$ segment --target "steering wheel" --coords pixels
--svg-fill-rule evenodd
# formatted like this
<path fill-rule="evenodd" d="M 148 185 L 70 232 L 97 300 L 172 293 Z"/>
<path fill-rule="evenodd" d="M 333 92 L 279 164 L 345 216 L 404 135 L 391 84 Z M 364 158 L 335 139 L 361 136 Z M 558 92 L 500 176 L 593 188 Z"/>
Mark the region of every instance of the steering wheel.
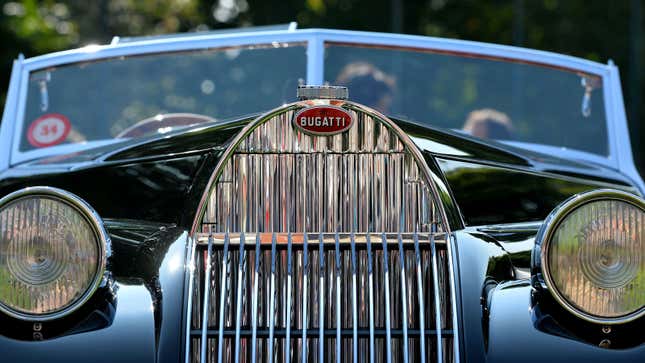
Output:
<path fill-rule="evenodd" d="M 165 114 L 162 114 L 140 121 L 120 132 L 115 138 L 129 138 L 142 137 L 157 134 L 161 134 L 169 132 L 181 127 L 184 127 L 209 122 L 215 122 L 216 120 L 210 117 L 204 115 L 188 113 L 169 113 Z"/>

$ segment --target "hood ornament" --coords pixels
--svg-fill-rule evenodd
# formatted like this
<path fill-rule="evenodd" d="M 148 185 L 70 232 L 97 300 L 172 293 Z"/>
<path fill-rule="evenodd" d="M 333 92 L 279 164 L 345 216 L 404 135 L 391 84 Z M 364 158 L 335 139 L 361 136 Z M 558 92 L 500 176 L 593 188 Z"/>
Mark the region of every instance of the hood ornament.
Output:
<path fill-rule="evenodd" d="M 326 85 L 322 86 L 306 85 L 302 85 L 297 87 L 297 96 L 298 100 L 325 99 L 348 100 L 348 88 L 341 86 L 332 86 Z"/>

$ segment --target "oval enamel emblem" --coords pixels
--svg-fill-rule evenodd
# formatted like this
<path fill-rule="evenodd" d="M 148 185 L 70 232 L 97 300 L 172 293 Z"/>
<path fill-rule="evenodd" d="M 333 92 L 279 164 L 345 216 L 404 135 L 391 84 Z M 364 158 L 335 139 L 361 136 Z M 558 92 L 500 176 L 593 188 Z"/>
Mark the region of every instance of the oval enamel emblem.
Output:
<path fill-rule="evenodd" d="M 293 119 L 294 125 L 305 133 L 324 136 L 337 134 L 347 130 L 353 125 L 353 118 L 351 114 L 342 108 L 333 106 L 312 106 L 304 109 L 296 113 Z"/>
<path fill-rule="evenodd" d="M 71 129 L 70 121 L 65 116 L 54 113 L 46 114 L 33 121 L 29 127 L 27 133 L 27 138 L 30 144 L 35 147 L 48 147 L 62 143 L 67 137 Z"/>

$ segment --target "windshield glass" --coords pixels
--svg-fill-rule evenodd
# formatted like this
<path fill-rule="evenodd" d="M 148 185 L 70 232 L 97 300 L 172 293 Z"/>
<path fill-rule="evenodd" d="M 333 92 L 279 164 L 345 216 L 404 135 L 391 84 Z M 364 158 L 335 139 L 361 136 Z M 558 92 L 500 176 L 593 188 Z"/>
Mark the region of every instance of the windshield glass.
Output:
<path fill-rule="evenodd" d="M 306 43 L 275 44 L 127 57 L 69 65 L 31 73 L 25 115 L 19 148 L 22 152 L 52 146 L 95 141 L 112 141 L 169 132 L 180 127 L 242 116 L 270 109 L 287 102 L 295 101 L 295 91 L 299 83 L 306 79 Z"/>
<path fill-rule="evenodd" d="M 266 44 L 114 58 L 66 65 L 31 73 L 24 120 L 16 148 L 23 153 L 57 146 L 62 151 L 83 143 L 89 146 L 165 133 L 190 125 L 215 122 L 265 111 L 295 100 L 295 88 L 307 78 L 307 42 Z M 604 156 L 609 155 L 601 77 L 572 70 L 471 54 L 326 42 L 323 66 L 324 82 L 348 86 L 351 100 L 373 107 L 388 115 L 436 127 L 449 129 L 483 139 L 491 139 L 519 146 L 544 145 L 577 150 Z"/>
<path fill-rule="evenodd" d="M 478 137 L 520 144 L 530 143 L 569 148 L 604 155 L 608 154 L 608 145 L 603 98 L 600 77 L 573 71 L 505 60 L 483 58 L 470 54 L 441 53 L 421 50 L 327 43 L 325 50 L 325 82 L 348 86 L 350 99 L 373 107 L 386 114 L 433 126 L 451 129 Z"/>

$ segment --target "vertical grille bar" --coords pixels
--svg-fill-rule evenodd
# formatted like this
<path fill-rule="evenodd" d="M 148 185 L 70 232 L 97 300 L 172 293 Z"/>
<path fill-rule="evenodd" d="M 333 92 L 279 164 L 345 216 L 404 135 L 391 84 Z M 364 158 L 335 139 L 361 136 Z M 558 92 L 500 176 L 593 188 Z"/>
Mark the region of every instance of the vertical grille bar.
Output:
<path fill-rule="evenodd" d="M 372 250 L 371 238 L 368 232 L 366 237 L 367 251 L 368 275 L 368 290 L 369 312 L 369 328 L 370 362 L 373 363 L 375 358 L 375 331 L 374 310 L 375 308 L 373 295 L 374 297 L 373 268 L 373 262 L 371 248 Z"/>
<path fill-rule="evenodd" d="M 218 348 L 218 362 L 222 362 L 224 342 L 224 324 L 226 305 L 225 301 L 226 299 L 229 270 L 228 257 L 228 249 L 230 241 L 230 236 L 229 232 L 226 232 L 224 242 L 224 248 L 222 256 L 222 273 L 220 286 L 221 286 L 220 300 L 219 321 Z M 206 321 L 203 327 L 207 327 Z"/>
<path fill-rule="evenodd" d="M 286 328 L 285 351 L 286 360 L 290 362 L 291 356 L 291 351 L 290 353 L 291 343 L 291 303 L 292 281 L 292 236 L 290 232 L 288 235 L 288 249 L 287 256 L 288 254 L 287 271 L 287 276 L 286 317 L 285 322 Z"/>
<path fill-rule="evenodd" d="M 274 353 L 274 340 L 275 318 L 276 281 L 276 234 L 272 232 L 271 249 L 271 277 L 270 286 L 269 319 L 269 333 L 268 350 L 267 355 L 270 360 L 273 361 Z"/>
<path fill-rule="evenodd" d="M 322 233 L 320 233 L 319 238 L 319 284 L 318 284 L 319 302 L 318 306 L 319 314 L 318 322 L 319 328 L 319 336 L 318 340 L 319 346 L 319 362 L 324 362 L 324 311 L 325 289 L 324 287 L 325 283 L 324 262 L 325 264 L 324 253 L 324 242 Z"/>
<path fill-rule="evenodd" d="M 237 291 L 236 298 L 236 311 L 235 334 L 235 362 L 239 362 L 241 343 L 240 335 L 241 323 L 243 291 L 244 284 L 245 270 L 245 252 L 244 248 L 245 242 L 245 235 L 243 231 L 240 236 L 239 262 L 238 269 Z"/>
<path fill-rule="evenodd" d="M 434 234 L 431 233 L 429 239 L 430 239 L 431 253 L 431 261 L 433 277 L 434 296 L 435 316 L 435 323 L 437 334 L 436 333 L 437 341 L 437 362 L 443 362 L 443 349 L 441 329 L 442 328 L 441 313 L 441 309 L 439 287 L 438 279 L 437 256 Z"/>
<path fill-rule="evenodd" d="M 261 238 L 259 233 L 256 234 L 255 253 L 255 260 L 254 279 L 253 284 L 252 307 L 251 320 L 252 318 L 252 328 L 251 351 L 252 363 L 256 363 L 257 341 L 257 334 L 258 302 L 259 295 L 258 294 L 259 283 L 260 257 L 261 248 L 260 247 Z"/>
<path fill-rule="evenodd" d="M 414 242 L 416 267 L 417 287 L 417 292 L 419 308 L 419 318 L 420 340 L 420 351 L 421 363 L 426 363 L 425 320 L 425 311 L 423 289 L 423 283 L 421 261 L 421 256 L 419 246 L 419 236 L 417 232 L 415 232 L 413 238 Z M 433 272 L 433 276 L 436 276 L 436 272 Z M 436 333 L 440 335 L 440 330 Z M 437 286 L 436 282 L 433 286 Z M 436 329 L 440 329 L 440 325 L 439 327 Z"/>
<path fill-rule="evenodd" d="M 308 237 L 305 232 L 303 242 L 303 282 L 302 305 L 302 340 L 301 344 L 302 348 L 302 359 L 301 363 L 307 363 L 307 349 L 308 345 L 307 340 L 308 311 L 307 300 L 308 302 L 308 279 L 309 273 L 308 248 Z"/>
<path fill-rule="evenodd" d="M 192 306 L 193 302 L 194 276 L 196 268 L 195 263 L 195 259 L 197 247 L 197 239 L 195 238 L 191 243 L 191 249 L 190 258 L 188 266 L 189 273 L 188 282 L 188 288 L 187 305 L 189 308 L 187 312 L 186 323 L 186 332 L 185 348 L 187 353 L 185 355 L 185 363 L 190 363 L 190 350 L 191 336 L 190 332 L 192 323 L 192 315 L 193 311 Z"/>
<path fill-rule="evenodd" d="M 403 351 L 404 363 L 409 363 L 409 357 L 408 322 L 408 318 L 407 287 L 406 283 L 405 262 L 405 252 L 403 248 L 403 243 L 401 234 L 399 232 L 398 239 L 399 248 L 400 270 L 401 297 L 402 313 L 402 324 L 403 336 L 402 347 Z"/>
<path fill-rule="evenodd" d="M 382 233 L 383 255 L 383 263 L 384 277 L 383 281 L 384 285 L 385 307 L 386 350 L 387 353 L 386 358 L 386 363 L 391 363 L 392 352 L 391 341 L 391 324 L 390 317 L 391 319 L 390 302 L 390 290 L 388 260 L 389 262 L 388 253 L 387 238 L 385 233 Z"/>
<path fill-rule="evenodd" d="M 353 362 L 358 363 L 358 318 L 357 289 L 358 291 L 357 282 L 357 264 L 356 255 L 355 236 L 353 232 L 350 237 L 351 245 L 351 255 L 352 277 L 352 319 L 353 337 L 352 341 L 353 345 Z"/>
<path fill-rule="evenodd" d="M 336 362 L 340 363 L 341 355 L 341 346 L 342 342 L 341 337 L 341 327 L 342 323 L 341 316 L 341 270 L 342 270 L 340 254 L 339 245 L 339 236 L 337 231 L 334 238 L 335 246 L 335 262 L 336 298 L 336 340 L 335 344 L 336 350 Z"/>
<path fill-rule="evenodd" d="M 457 308 L 455 302 L 456 297 L 453 265 L 454 263 L 452 254 L 453 242 L 453 238 L 449 235 L 446 242 L 447 246 L 447 255 L 448 263 L 450 292 L 451 306 L 451 312 L 454 335 L 452 340 L 453 344 L 454 360 L 455 363 L 460 363 L 459 344 L 459 338 L 458 334 L 459 330 L 457 326 L 458 325 L 457 318 Z"/>
<path fill-rule="evenodd" d="M 208 239 L 207 256 L 206 260 L 205 277 L 204 298 L 202 320 L 201 318 L 202 324 L 201 339 L 200 360 L 202 362 L 206 362 L 207 338 L 207 332 L 209 313 L 208 315 L 209 303 L 210 292 L 211 278 L 211 272 L 212 262 L 211 264 L 212 254 L 213 238 L 212 233 Z"/>

